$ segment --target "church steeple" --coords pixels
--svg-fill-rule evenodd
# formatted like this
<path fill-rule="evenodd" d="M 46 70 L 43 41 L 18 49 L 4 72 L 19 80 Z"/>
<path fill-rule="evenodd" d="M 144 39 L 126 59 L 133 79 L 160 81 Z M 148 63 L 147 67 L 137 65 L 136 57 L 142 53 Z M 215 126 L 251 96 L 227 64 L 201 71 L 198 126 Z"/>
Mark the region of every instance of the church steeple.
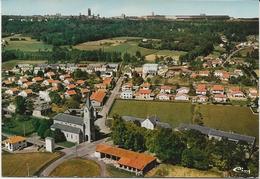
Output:
<path fill-rule="evenodd" d="M 90 100 L 89 94 L 88 93 L 86 103 L 84 109 L 84 119 L 85 131 L 84 138 L 85 136 L 85 141 L 91 142 L 91 140 L 94 140 L 95 129 L 94 125 L 95 117 L 94 112 L 95 112 Z"/>

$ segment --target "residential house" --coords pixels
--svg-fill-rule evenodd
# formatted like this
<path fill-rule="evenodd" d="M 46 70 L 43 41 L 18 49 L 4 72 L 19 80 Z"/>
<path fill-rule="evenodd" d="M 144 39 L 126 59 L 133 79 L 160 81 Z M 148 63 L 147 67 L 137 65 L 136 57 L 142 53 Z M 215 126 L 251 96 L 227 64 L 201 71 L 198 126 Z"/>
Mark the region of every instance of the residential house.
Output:
<path fill-rule="evenodd" d="M 204 84 L 198 84 L 196 88 L 196 94 L 199 95 L 206 95 L 207 91 L 206 85 Z"/>
<path fill-rule="evenodd" d="M 211 89 L 211 93 L 214 94 L 224 94 L 224 86 L 220 85 L 213 85 L 213 87 Z"/>
<path fill-rule="evenodd" d="M 123 91 L 132 90 L 133 88 L 133 84 L 131 83 L 126 83 L 122 85 L 121 90 Z"/>
<path fill-rule="evenodd" d="M 55 76 L 55 73 L 51 71 L 49 72 L 48 72 L 44 75 L 47 77 L 51 79 Z"/>
<path fill-rule="evenodd" d="M 20 78 L 17 83 L 17 84 L 21 86 L 25 83 L 28 82 L 27 78 Z"/>
<path fill-rule="evenodd" d="M 213 98 L 215 102 L 219 102 L 223 103 L 227 102 L 227 98 L 228 99 L 226 95 L 224 94 L 215 94 L 213 97 Z"/>
<path fill-rule="evenodd" d="M 141 100 L 153 100 L 152 96 L 151 98 L 152 92 L 152 91 L 148 89 L 141 89 L 137 91 L 135 95 L 136 99 Z"/>
<path fill-rule="evenodd" d="M 32 80 L 32 82 L 37 83 L 38 82 L 42 82 L 43 80 L 43 78 L 41 77 L 34 77 Z"/>
<path fill-rule="evenodd" d="M 141 86 L 140 85 L 141 89 L 145 90 L 149 90 L 151 85 L 150 83 L 147 82 L 143 83 Z"/>
<path fill-rule="evenodd" d="M 5 91 L 5 93 L 9 95 L 15 95 L 19 93 L 19 89 L 17 88 L 11 88 Z"/>
<path fill-rule="evenodd" d="M 164 86 L 160 86 L 160 93 L 165 94 L 165 93 L 170 94 L 172 89 L 172 86 L 170 86 L 162 85 Z"/>
<path fill-rule="evenodd" d="M 35 83 L 31 82 L 27 82 L 23 84 L 22 87 L 23 88 L 29 88 Z"/>
<path fill-rule="evenodd" d="M 208 101 L 208 97 L 204 95 L 197 95 L 199 96 L 194 96 L 192 100 L 193 102 L 202 103 L 206 103 Z"/>
<path fill-rule="evenodd" d="M 254 99 L 258 97 L 258 92 L 256 88 L 249 88 L 248 93 L 248 97 L 252 99 Z"/>
<path fill-rule="evenodd" d="M 74 82 L 75 81 L 71 78 L 66 78 L 63 82 L 67 85 L 68 85 Z"/>
<path fill-rule="evenodd" d="M 33 94 L 33 91 L 31 89 L 27 89 L 22 91 L 18 94 L 20 96 L 27 97 Z"/>
<path fill-rule="evenodd" d="M 99 107 L 103 106 L 106 95 L 107 94 L 103 91 L 97 91 L 93 93 L 92 94 L 90 97 L 91 103 L 93 107 Z"/>
<path fill-rule="evenodd" d="M 188 95 L 184 93 L 177 93 L 175 97 L 175 100 L 184 101 L 188 101 L 189 99 L 189 95 Z"/>
<path fill-rule="evenodd" d="M 84 80 L 77 80 L 76 83 L 79 87 L 80 86 L 86 83 L 85 82 Z"/>
<path fill-rule="evenodd" d="M 210 73 L 208 70 L 204 70 L 206 71 L 199 71 L 198 76 L 203 77 L 208 77 Z"/>
<path fill-rule="evenodd" d="M 161 100 L 165 100 L 168 101 L 173 99 L 171 98 L 175 97 L 171 94 L 163 93 L 159 93 L 156 97 L 157 97 L 157 99 Z"/>
<path fill-rule="evenodd" d="M 241 91 L 239 87 L 230 87 L 228 94 L 228 98 L 234 100 L 246 100 L 244 93 Z"/>
<path fill-rule="evenodd" d="M 4 142 L 5 148 L 6 148 L 10 151 L 12 152 L 16 150 L 20 150 L 26 147 L 27 147 L 27 145 L 26 138 L 21 136 L 12 136 L 10 137 L 6 140 Z"/>
<path fill-rule="evenodd" d="M 121 92 L 120 97 L 122 99 L 132 99 L 133 97 L 133 91 L 131 90 L 125 90 Z"/>
<path fill-rule="evenodd" d="M 49 92 L 47 91 L 39 91 L 39 98 L 45 101 L 46 102 L 50 102 L 51 100 L 49 94 Z"/>
<path fill-rule="evenodd" d="M 182 94 L 188 94 L 190 89 L 187 87 L 180 87 L 182 88 L 178 88 L 176 91 L 177 93 Z"/>
<path fill-rule="evenodd" d="M 143 67 L 142 73 L 143 77 L 146 77 L 148 75 L 157 75 L 158 69 L 158 64 L 144 64 Z"/>
<path fill-rule="evenodd" d="M 65 93 L 65 98 L 68 98 L 72 96 L 77 94 L 75 90 L 67 90 Z"/>

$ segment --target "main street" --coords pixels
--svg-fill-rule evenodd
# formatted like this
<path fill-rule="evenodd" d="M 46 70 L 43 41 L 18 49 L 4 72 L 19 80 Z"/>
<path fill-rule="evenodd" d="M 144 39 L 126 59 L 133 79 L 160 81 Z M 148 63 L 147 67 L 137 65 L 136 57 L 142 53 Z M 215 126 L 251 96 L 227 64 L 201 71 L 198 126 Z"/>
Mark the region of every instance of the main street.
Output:
<path fill-rule="evenodd" d="M 113 90 L 112 90 L 110 95 L 108 99 L 102 109 L 99 113 L 102 117 L 98 119 L 95 121 L 95 125 L 99 126 L 101 132 L 105 134 L 109 133 L 110 131 L 108 127 L 105 124 L 106 119 L 110 109 L 111 109 L 112 106 L 116 97 L 119 93 L 119 91 L 123 81 L 123 77 L 120 77 L 117 82 L 116 85 Z"/>

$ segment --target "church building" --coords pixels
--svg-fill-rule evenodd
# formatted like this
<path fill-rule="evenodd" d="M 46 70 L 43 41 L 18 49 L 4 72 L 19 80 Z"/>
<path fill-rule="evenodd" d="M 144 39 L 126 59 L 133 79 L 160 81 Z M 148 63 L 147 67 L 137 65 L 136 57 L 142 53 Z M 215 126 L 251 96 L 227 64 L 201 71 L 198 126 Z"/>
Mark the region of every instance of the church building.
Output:
<path fill-rule="evenodd" d="M 68 114 L 62 113 L 57 114 L 53 119 L 54 121 L 52 127 L 51 125 L 51 130 L 59 129 L 63 132 L 65 136 L 67 141 L 75 143 L 81 143 L 86 141 L 90 142 L 95 139 L 95 129 L 94 122 L 96 118 L 95 110 L 91 104 L 89 97 L 87 97 L 86 106 L 82 109 L 84 110 L 83 114 L 83 118 L 81 117 L 76 116 Z"/>

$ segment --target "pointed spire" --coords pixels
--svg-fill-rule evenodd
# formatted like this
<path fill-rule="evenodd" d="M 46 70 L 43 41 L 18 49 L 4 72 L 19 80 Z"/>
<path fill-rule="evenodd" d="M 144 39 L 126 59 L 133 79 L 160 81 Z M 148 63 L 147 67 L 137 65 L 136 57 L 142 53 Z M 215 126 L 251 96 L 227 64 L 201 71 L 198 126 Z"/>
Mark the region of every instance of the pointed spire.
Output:
<path fill-rule="evenodd" d="M 89 96 L 90 92 L 89 91 L 87 94 L 86 107 L 90 109 L 91 106 L 90 95 Z"/>

